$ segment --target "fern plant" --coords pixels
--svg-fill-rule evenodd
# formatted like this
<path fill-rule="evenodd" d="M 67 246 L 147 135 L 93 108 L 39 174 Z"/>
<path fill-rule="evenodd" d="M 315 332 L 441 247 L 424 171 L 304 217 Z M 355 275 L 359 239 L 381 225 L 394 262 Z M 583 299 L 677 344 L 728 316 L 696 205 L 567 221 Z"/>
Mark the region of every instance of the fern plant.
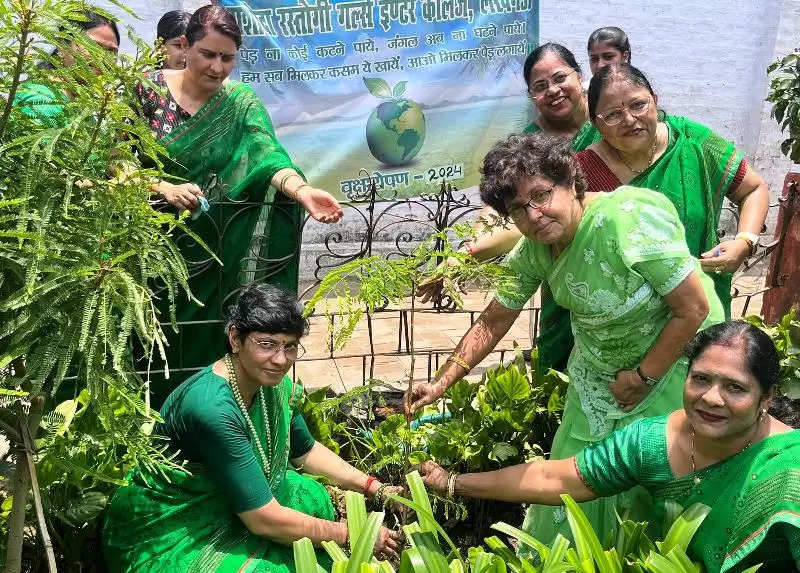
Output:
<path fill-rule="evenodd" d="M 123 482 L 127 469 L 136 463 L 151 467 L 174 464 L 148 432 L 159 416 L 149 408 L 147 381 L 133 373 L 131 340 L 146 358 L 163 351 L 165 340 L 159 321 L 174 320 L 174 302 L 177 296 L 190 296 L 186 266 L 172 238 L 177 229 L 190 234 L 181 219 L 153 210 L 148 202 L 152 181 L 161 176 L 159 158 L 162 150 L 137 112 L 135 86 L 157 62 L 155 54 L 135 38 L 139 56 L 114 58 L 73 25 L 92 7 L 75 0 L 11 0 L 0 3 L 0 400 L 0 427 L 16 447 L 41 432 L 35 453 L 45 508 L 64 522 L 82 526 L 92 514 L 73 510 L 88 498 L 94 508 L 111 484 Z M 19 571 L 28 482 L 22 478 L 27 456 L 18 449 L 13 507 L 7 520 L 10 531 L 6 571 Z M 53 95 L 58 114 L 45 114 L 43 105 L 29 103 L 26 112 L 14 100 L 34 83 Z M 51 46 L 75 51 L 76 63 L 66 68 Z M 172 306 L 172 317 L 160 316 L 154 304 L 158 295 Z"/>

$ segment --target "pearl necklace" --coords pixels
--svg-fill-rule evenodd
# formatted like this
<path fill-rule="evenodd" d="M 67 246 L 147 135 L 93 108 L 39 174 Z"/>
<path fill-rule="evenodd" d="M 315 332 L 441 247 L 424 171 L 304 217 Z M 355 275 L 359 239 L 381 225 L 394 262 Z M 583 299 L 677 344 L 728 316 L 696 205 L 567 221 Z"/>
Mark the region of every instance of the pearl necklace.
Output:
<path fill-rule="evenodd" d="M 262 469 L 269 479 L 271 471 L 271 464 L 265 452 L 241 394 L 231 356 L 229 353 L 225 355 L 225 362 L 228 372 L 228 379 L 235 399 L 239 407 L 242 412 L 262 462 Z M 272 451 L 272 440 L 269 425 L 269 419 L 267 414 L 263 392 L 263 388 L 260 386 L 257 392 L 261 408 L 265 426 L 265 432 L 267 439 L 267 446 L 269 451 Z"/>

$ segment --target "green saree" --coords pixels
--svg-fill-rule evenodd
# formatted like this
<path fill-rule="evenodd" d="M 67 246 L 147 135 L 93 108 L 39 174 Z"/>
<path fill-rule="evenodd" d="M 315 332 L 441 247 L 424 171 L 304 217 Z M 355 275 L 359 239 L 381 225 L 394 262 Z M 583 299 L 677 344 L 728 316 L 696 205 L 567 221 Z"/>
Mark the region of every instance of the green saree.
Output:
<path fill-rule="evenodd" d="M 243 284 L 256 280 L 273 283 L 293 292 L 297 291 L 301 213 L 300 206 L 269 186 L 273 175 L 282 168 L 292 168 L 300 172 L 276 138 L 269 115 L 255 92 L 247 84 L 228 80 L 196 114 L 184 120 L 160 140 L 169 153 L 167 172 L 202 187 L 210 204 L 209 210 L 188 225 L 222 261 L 222 268 L 205 250 L 188 236 L 177 237 L 177 241 L 189 267 L 191 277 L 189 284 L 193 294 L 203 306 L 182 299 L 177 301 L 176 317 L 178 321 L 197 321 L 184 329 L 190 336 L 190 340 L 174 336 L 168 351 L 169 367 L 198 369 L 207 363 L 208 356 L 222 355 L 225 351 L 219 323 L 222 313 Z M 171 390 L 188 374 L 179 374 L 167 383 L 156 380 L 152 386 L 154 390 L 153 404 L 157 407 Z M 169 309 L 165 303 L 160 307 L 163 322 L 169 320 Z"/>
<path fill-rule="evenodd" d="M 678 360 L 631 413 L 620 409 L 608 387 L 620 369 L 635 368 L 650 349 L 671 317 L 671 310 L 663 298 L 693 272 L 698 275 L 709 300 L 710 312 L 702 327 L 708 326 L 723 319 L 722 307 L 713 290 L 713 284 L 688 251 L 683 228 L 674 207 L 663 195 L 644 189 L 621 187 L 617 191 L 600 195 L 587 205 L 573 240 L 554 262 L 549 246 L 523 237 L 508 256 L 506 263 L 518 277 L 515 287 L 494 296 L 498 302 L 509 309 L 521 309 L 542 283 L 547 282 L 557 305 L 569 309 L 575 344 L 566 367 L 570 378 L 565 411 L 551 450 L 551 459 L 566 459 L 615 430 L 641 418 L 659 415 L 680 408 L 687 367 L 685 360 Z M 649 503 L 647 493 L 641 489 L 581 504 L 602 540 L 616 524 L 615 509 L 622 514 L 629 509 L 647 514 Z M 523 527 L 545 543 L 550 543 L 557 533 L 570 534 L 563 509 L 546 506 L 530 506 Z"/>
<path fill-rule="evenodd" d="M 14 105 L 27 116 L 48 127 L 58 127 L 64 119 L 64 105 L 67 100 L 63 94 L 54 92 L 50 87 L 40 84 L 26 83 L 21 86 L 14 99 Z"/>
<path fill-rule="evenodd" d="M 723 199 L 729 193 L 743 158 L 732 143 L 717 135 L 708 128 L 682 117 L 665 115 L 663 119 L 670 129 L 670 140 L 666 151 L 655 164 L 627 184 L 657 191 L 668 197 L 677 210 L 686 231 L 686 240 L 691 254 L 696 257 L 714 247 L 720 241 L 717 232 Z M 573 344 L 569 323 L 569 312 L 555 305 L 543 290 L 538 341 L 540 368 L 563 368 Z M 723 305 L 726 319 L 730 319 L 732 274 L 727 273 L 711 275 L 716 293 Z M 594 182 L 591 170 L 584 169 L 591 191 L 610 191 L 621 184 L 612 173 L 604 175 L 604 179 L 617 181 L 612 187 Z"/>
<path fill-rule="evenodd" d="M 760 441 L 728 459 L 688 475 L 677 478 L 673 475 L 669 462 L 666 435 L 667 415 L 636 422 L 578 453 L 575 464 L 588 487 L 600 495 L 614 494 L 636 485 L 644 486 L 653 496 L 655 510 L 648 518 L 651 534 L 661 537 L 671 521 L 682 510 L 697 502 L 708 505 L 712 510 L 695 535 L 689 547 L 690 557 L 701 562 L 709 573 L 740 571 L 762 562 L 760 573 L 793 571 L 800 567 L 800 431 L 777 434 Z"/>
<path fill-rule="evenodd" d="M 574 151 L 581 151 L 593 143 L 600 140 L 600 133 L 591 122 L 586 121 L 572 138 L 572 147 Z M 543 131 L 539 125 L 532 121 L 522 132 L 528 134 L 539 133 Z"/>
<path fill-rule="evenodd" d="M 256 447 L 249 439 L 246 421 L 236 405 L 227 382 L 207 368 L 189 379 L 171 394 L 163 409 L 164 422 L 155 428 L 172 439 L 171 448 L 188 460 L 190 473 L 162 468 L 159 472 L 137 469 L 130 473 L 129 484 L 117 490 L 108 508 L 103 533 L 104 554 L 111 573 L 145 571 L 292 572 L 294 568 L 292 548 L 251 534 L 236 514 L 263 506 L 274 497 L 282 505 L 316 517 L 332 520 L 334 515 L 330 498 L 322 485 L 287 468 L 288 457 L 299 457 L 314 444 L 303 423 L 299 428 L 289 403 L 293 384 L 287 376 L 277 388 L 264 388 L 265 408 L 271 418 L 269 431 L 256 398 L 248 412 L 270 460 L 270 470 L 267 476 L 261 467 Z M 317 556 L 325 562 L 325 556 L 321 553 Z M 268 430 L 272 441 L 266 440 Z"/>

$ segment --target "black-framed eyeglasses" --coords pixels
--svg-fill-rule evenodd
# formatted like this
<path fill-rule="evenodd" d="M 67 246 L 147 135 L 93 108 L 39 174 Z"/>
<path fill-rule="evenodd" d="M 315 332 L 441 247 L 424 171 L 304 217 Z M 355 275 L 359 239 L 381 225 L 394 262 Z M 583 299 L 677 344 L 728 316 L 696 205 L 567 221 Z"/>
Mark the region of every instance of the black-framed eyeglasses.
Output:
<path fill-rule="evenodd" d="M 529 208 L 541 209 L 549 204 L 552 198 L 555 182 L 550 187 L 545 190 L 536 190 L 532 192 L 529 200 L 523 204 L 513 205 L 509 207 L 508 212 L 510 218 L 515 219 L 519 219 L 526 215 Z"/>
<path fill-rule="evenodd" d="M 259 347 L 259 351 L 266 357 L 270 357 L 282 350 L 287 359 L 295 360 L 301 357 L 305 354 L 306 350 L 299 342 L 281 343 L 268 340 L 259 340 L 251 336 L 247 336 L 251 341 Z"/>
<path fill-rule="evenodd" d="M 623 121 L 625 109 L 629 112 L 632 117 L 639 117 L 647 113 L 650 105 L 650 99 L 641 99 L 632 101 L 628 104 L 604 114 L 597 114 L 596 117 L 600 118 L 607 126 L 614 126 L 619 124 Z"/>
<path fill-rule="evenodd" d="M 568 72 L 563 71 L 557 72 L 551 76 L 549 81 L 545 80 L 539 80 L 533 83 L 530 88 L 529 93 L 537 99 L 543 97 L 552 84 L 554 87 L 560 87 L 565 84 L 570 75 L 578 72 L 574 70 Z"/>

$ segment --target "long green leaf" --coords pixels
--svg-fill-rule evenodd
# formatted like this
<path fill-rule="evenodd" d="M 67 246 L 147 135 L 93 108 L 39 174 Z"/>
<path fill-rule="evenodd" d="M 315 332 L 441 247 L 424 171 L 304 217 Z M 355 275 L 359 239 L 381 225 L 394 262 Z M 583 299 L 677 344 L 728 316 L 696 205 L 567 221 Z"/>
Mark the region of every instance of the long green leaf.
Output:
<path fill-rule="evenodd" d="M 423 531 L 432 531 L 436 536 L 437 524 L 433 516 L 433 512 L 427 491 L 419 473 L 415 470 L 406 474 L 406 478 L 413 501 L 417 504 L 424 510 L 421 516 L 418 510 L 418 521 Z"/>
<path fill-rule="evenodd" d="M 428 569 L 427 565 L 422 557 L 420 550 L 417 547 L 413 546 L 404 550 L 401 555 L 401 559 L 399 571 L 398 573 L 431 573 Z"/>
<path fill-rule="evenodd" d="M 434 533 L 429 531 L 418 532 L 411 535 L 415 546 L 418 550 L 427 569 L 431 573 L 449 573 L 449 566 L 447 558 L 443 552 Z"/>
<path fill-rule="evenodd" d="M 521 543 L 527 545 L 536 550 L 540 558 L 543 562 L 547 559 L 551 551 L 547 546 L 526 532 L 504 522 L 499 522 L 492 525 L 491 528 L 506 534 L 516 539 Z"/>
<path fill-rule="evenodd" d="M 373 512 L 368 517 L 360 533 L 358 540 L 354 546 L 351 545 L 351 554 L 347 566 L 346 573 L 360 573 L 360 564 L 366 562 L 370 562 L 372 557 L 374 548 L 384 517 L 384 512 Z"/>
<path fill-rule="evenodd" d="M 351 549 L 355 546 L 366 523 L 367 517 L 366 505 L 364 495 L 358 492 L 349 491 L 345 491 L 345 500 L 349 541 Z"/>
<path fill-rule="evenodd" d="M 321 545 L 331 558 L 334 563 L 339 561 L 344 562 L 348 561 L 348 556 L 341 547 L 331 540 L 321 542 Z"/>
<path fill-rule="evenodd" d="M 657 544 L 662 554 L 667 554 L 675 547 L 679 547 L 684 551 L 686 551 L 694 535 L 711 510 L 710 506 L 700 503 L 695 503 L 688 508 L 678 517 L 670 528 L 663 541 Z"/>
<path fill-rule="evenodd" d="M 566 509 L 567 516 L 572 533 L 579 559 L 583 563 L 588 560 L 593 560 L 602 572 L 612 573 L 622 567 L 617 558 L 617 563 L 613 563 L 609 555 L 604 551 L 597 535 L 585 514 L 571 496 L 562 493 L 561 497 Z"/>
<path fill-rule="evenodd" d="M 293 549 L 295 566 L 297 573 L 318 573 L 318 564 L 313 544 L 309 538 L 305 537 L 293 543 Z"/>
<path fill-rule="evenodd" d="M 390 495 L 388 499 L 397 503 L 399 503 L 415 510 L 420 521 L 423 515 L 429 518 L 434 525 L 437 532 L 444 538 L 451 550 L 452 554 L 456 555 L 456 559 L 462 559 L 458 548 L 453 542 L 446 532 L 435 520 L 432 513 L 413 501 L 407 499 L 396 495 Z"/>

